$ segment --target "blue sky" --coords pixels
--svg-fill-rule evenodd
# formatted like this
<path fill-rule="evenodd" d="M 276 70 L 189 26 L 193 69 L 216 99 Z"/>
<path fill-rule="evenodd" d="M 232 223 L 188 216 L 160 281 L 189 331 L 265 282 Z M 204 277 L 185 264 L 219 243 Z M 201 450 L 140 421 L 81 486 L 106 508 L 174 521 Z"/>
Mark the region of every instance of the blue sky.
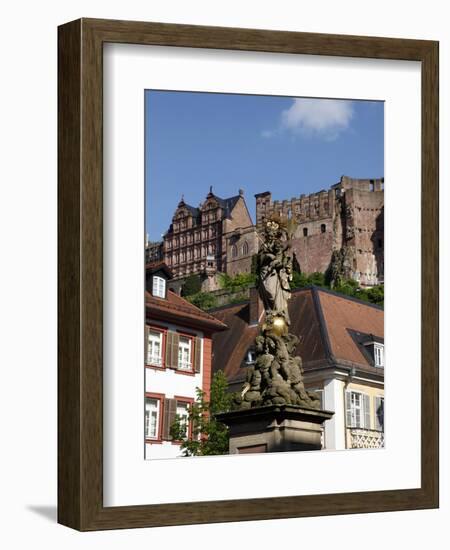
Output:
<path fill-rule="evenodd" d="M 328 188 L 339 181 L 341 175 L 364 178 L 378 178 L 384 176 L 384 102 L 311 99 L 282 97 L 159 91 L 148 90 L 145 95 L 146 109 L 145 131 L 146 135 L 146 230 L 151 240 L 159 240 L 169 226 L 176 207 L 183 193 L 187 203 L 197 207 L 204 199 L 211 185 L 215 194 L 224 198 L 238 194 L 240 188 L 244 189 L 247 205 L 254 220 L 255 204 L 254 193 L 271 191 L 274 199 L 282 200 Z"/>

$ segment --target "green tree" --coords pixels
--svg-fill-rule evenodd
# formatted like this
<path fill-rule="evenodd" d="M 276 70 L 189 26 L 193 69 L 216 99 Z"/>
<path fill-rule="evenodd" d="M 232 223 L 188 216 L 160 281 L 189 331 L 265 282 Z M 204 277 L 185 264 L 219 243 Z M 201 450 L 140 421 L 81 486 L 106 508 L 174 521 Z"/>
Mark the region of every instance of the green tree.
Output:
<path fill-rule="evenodd" d="M 196 274 L 193 274 L 186 278 L 181 290 L 181 295 L 185 297 L 194 295 L 201 291 L 202 283 L 200 276 Z"/>
<path fill-rule="evenodd" d="M 205 393 L 200 388 L 196 388 L 196 401 L 189 406 L 188 420 L 192 425 L 191 434 L 186 435 L 186 426 L 178 415 L 171 427 L 170 434 L 176 440 L 181 441 L 181 448 L 184 456 L 219 455 L 228 454 L 229 448 L 229 432 L 227 426 L 215 419 L 215 415 L 220 412 L 226 412 L 232 409 L 233 395 L 228 392 L 228 384 L 224 372 L 220 370 L 213 375 L 210 392 L 210 400 L 207 401 Z"/>
<path fill-rule="evenodd" d="M 253 273 L 239 273 L 232 277 L 228 274 L 222 273 L 219 280 L 221 288 L 232 291 L 237 291 L 241 289 L 244 289 L 256 283 L 256 275 Z"/>
<path fill-rule="evenodd" d="M 213 308 L 217 306 L 217 298 L 212 293 L 208 292 L 198 292 L 198 293 L 187 297 L 187 300 L 199 308 L 203 310 L 207 310 Z"/>

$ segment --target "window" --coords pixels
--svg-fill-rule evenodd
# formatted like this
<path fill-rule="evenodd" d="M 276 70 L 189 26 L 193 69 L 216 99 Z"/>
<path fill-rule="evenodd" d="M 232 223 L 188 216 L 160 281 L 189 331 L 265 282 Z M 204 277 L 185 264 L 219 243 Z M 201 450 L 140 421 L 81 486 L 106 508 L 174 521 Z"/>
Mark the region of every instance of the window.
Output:
<path fill-rule="evenodd" d="M 368 395 L 354 391 L 348 391 L 346 394 L 346 415 L 347 427 L 358 428 L 365 428 L 370 429 L 370 398 Z"/>
<path fill-rule="evenodd" d="M 235 245 L 234 244 L 231 248 L 231 254 L 232 258 L 236 258 L 238 254 L 237 246 Z"/>
<path fill-rule="evenodd" d="M 380 431 L 384 431 L 384 398 L 380 396 L 376 396 L 375 399 L 375 421 L 376 429 Z"/>
<path fill-rule="evenodd" d="M 153 287 L 152 292 L 153 296 L 156 296 L 161 298 L 165 298 L 166 282 L 167 281 L 163 278 L 158 276 L 154 276 L 153 279 Z"/>
<path fill-rule="evenodd" d="M 305 228 L 303 228 L 303 235 L 304 237 L 308 236 L 308 230 L 305 226 Z"/>
<path fill-rule="evenodd" d="M 380 367 L 384 367 L 384 346 L 381 344 L 375 344 L 374 347 L 374 358 L 375 366 Z"/>
<path fill-rule="evenodd" d="M 145 437 L 148 439 L 159 439 L 160 437 L 159 429 L 160 423 L 160 399 L 145 397 Z"/>
<path fill-rule="evenodd" d="M 325 233 L 326 231 L 326 226 L 325 224 L 321 224 L 321 233 Z"/>
<path fill-rule="evenodd" d="M 242 247 L 242 253 L 244 256 L 248 255 L 249 251 L 249 246 L 247 241 L 245 241 Z"/>
<path fill-rule="evenodd" d="M 189 414 L 188 403 L 177 400 L 176 413 L 177 417 L 180 422 L 180 427 L 183 431 L 183 437 L 187 437 L 189 433 Z"/>
<path fill-rule="evenodd" d="M 182 370 L 192 370 L 192 362 L 191 358 L 192 354 L 192 340 L 188 337 L 180 336 L 179 340 L 178 355 L 178 368 Z"/>
<path fill-rule="evenodd" d="M 245 361 L 245 365 L 251 365 L 255 363 L 256 358 L 256 354 L 255 350 L 251 349 L 250 348 L 247 352 Z"/>
<path fill-rule="evenodd" d="M 148 337 L 147 360 L 147 364 L 157 366 L 162 366 L 162 333 L 158 331 L 154 330 L 149 330 Z"/>

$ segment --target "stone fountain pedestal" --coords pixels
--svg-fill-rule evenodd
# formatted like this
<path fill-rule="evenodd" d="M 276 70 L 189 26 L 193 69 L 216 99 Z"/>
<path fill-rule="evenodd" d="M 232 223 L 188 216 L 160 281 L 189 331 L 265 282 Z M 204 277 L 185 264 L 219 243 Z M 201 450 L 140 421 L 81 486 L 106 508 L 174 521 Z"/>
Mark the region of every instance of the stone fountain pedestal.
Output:
<path fill-rule="evenodd" d="M 325 421 L 331 418 L 334 413 L 329 411 L 305 408 L 297 405 L 270 405 L 218 414 L 217 419 L 229 427 L 230 432 L 229 453 L 234 454 L 270 452 L 303 451 L 320 450 L 322 446 L 322 427 Z"/>

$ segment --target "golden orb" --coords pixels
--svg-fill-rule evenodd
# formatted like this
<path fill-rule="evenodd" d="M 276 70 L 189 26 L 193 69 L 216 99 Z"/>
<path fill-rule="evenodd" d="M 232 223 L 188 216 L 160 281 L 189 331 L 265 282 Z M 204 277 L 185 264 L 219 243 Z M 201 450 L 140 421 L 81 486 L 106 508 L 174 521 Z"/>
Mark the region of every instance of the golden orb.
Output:
<path fill-rule="evenodd" d="M 284 318 L 280 316 L 277 316 L 273 318 L 272 323 L 272 327 L 271 327 L 273 332 L 278 335 L 282 335 L 286 333 L 287 331 L 287 324 Z"/>

